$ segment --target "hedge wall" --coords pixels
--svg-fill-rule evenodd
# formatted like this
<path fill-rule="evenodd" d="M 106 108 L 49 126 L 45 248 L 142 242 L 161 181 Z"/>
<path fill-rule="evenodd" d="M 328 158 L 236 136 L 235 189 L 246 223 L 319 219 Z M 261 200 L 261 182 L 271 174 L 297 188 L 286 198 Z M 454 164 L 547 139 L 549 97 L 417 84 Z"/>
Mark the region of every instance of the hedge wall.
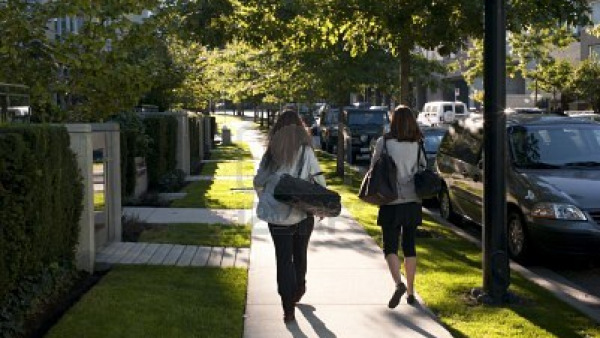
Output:
<path fill-rule="evenodd" d="M 197 168 L 200 161 L 201 161 L 199 153 L 200 149 L 200 118 L 195 117 L 191 117 L 189 120 L 189 128 L 190 148 L 189 146 L 190 152 L 190 172 L 193 172 Z"/>
<path fill-rule="evenodd" d="M 75 156 L 69 148 L 69 135 L 64 127 L 39 125 L 21 126 L 0 127 L 0 304 L 6 304 L 10 302 L 26 302 L 21 297 L 29 297 L 21 291 L 16 292 L 22 282 L 36 278 L 51 266 L 73 266 L 76 246 L 78 241 L 79 223 L 82 209 L 83 187 Z"/>
<path fill-rule="evenodd" d="M 145 157 L 147 153 L 150 140 L 146 132 L 144 123 L 137 113 L 122 113 L 114 118 L 119 123 L 121 132 L 120 139 L 121 160 L 122 196 L 125 198 L 133 195 L 135 190 L 137 170 L 135 162 L 135 157 Z"/>
<path fill-rule="evenodd" d="M 149 190 L 158 190 L 159 181 L 164 175 L 176 169 L 177 141 L 177 132 L 178 126 L 177 119 L 172 116 L 151 116 L 145 117 L 143 121 L 146 129 L 146 132 L 150 139 L 149 147 L 146 159 L 148 178 L 148 186 Z"/>

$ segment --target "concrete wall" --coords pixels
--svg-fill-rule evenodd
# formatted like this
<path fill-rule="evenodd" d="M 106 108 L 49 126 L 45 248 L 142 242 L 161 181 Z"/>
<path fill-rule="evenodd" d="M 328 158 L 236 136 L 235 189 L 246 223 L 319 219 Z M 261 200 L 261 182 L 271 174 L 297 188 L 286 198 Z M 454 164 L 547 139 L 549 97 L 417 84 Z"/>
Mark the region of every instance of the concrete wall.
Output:
<path fill-rule="evenodd" d="M 71 149 L 76 155 L 77 160 L 83 180 L 84 191 L 83 206 L 82 214 L 79 223 L 80 227 L 79 240 L 76 253 L 76 264 L 77 268 L 91 273 L 94 269 L 95 253 L 94 209 L 93 202 L 93 185 L 92 154 L 92 130 L 90 124 L 68 124 L 66 127 L 70 136 Z"/>

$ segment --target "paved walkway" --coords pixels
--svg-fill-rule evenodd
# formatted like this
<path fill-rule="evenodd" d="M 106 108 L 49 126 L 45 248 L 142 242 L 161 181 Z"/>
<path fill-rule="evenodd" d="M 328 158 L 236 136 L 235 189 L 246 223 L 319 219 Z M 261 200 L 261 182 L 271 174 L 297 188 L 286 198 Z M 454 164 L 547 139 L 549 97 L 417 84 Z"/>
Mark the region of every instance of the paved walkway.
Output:
<path fill-rule="evenodd" d="M 245 268 L 248 266 L 250 249 L 244 248 L 209 247 L 199 246 L 163 244 L 132 242 L 121 242 L 114 243 L 104 248 L 96 255 L 96 264 L 139 264 L 160 265 L 210 267 L 241 267 Z"/>
<path fill-rule="evenodd" d="M 310 242 L 308 256 L 307 291 L 296 311 L 297 323 L 284 325 L 282 318 L 283 313 L 276 283 L 276 266 L 274 248 L 266 223 L 254 219 L 250 259 L 248 291 L 244 331 L 245 338 L 291 337 L 451 337 L 424 305 L 409 306 L 404 299 L 394 311 L 387 308 L 387 303 L 394 289 L 394 284 L 389 274 L 381 249 L 356 221 L 345 210 L 340 217 L 327 219 L 317 223 Z M 259 159 L 263 152 L 265 138 L 256 131 L 250 132 L 237 132 L 245 136 L 243 141 L 249 143 L 254 158 Z"/>
<path fill-rule="evenodd" d="M 193 175 L 188 177 L 187 176 L 186 181 L 192 182 L 201 181 L 227 180 L 231 181 L 252 180 L 254 176 L 252 175 L 236 175 L 238 176 L 230 175 L 231 176 L 225 175 L 214 176 L 204 175 Z"/>
<path fill-rule="evenodd" d="M 211 209 L 189 208 L 165 208 L 143 207 L 125 207 L 122 214 L 129 217 L 135 217 L 144 222 L 149 223 L 156 223 L 160 224 L 169 223 L 197 223 L 220 224 L 250 224 L 253 220 L 253 209 Z"/>

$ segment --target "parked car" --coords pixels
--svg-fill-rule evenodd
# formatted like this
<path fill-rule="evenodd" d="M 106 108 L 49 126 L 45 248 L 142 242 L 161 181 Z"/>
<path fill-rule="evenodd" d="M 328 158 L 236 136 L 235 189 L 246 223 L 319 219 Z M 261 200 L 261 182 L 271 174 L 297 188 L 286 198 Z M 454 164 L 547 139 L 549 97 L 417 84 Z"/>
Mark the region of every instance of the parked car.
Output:
<path fill-rule="evenodd" d="M 435 160 L 439 147 L 444 136 L 448 129 L 449 128 L 437 127 L 420 127 L 424 137 L 423 142 L 424 150 L 427 158 L 428 168 L 434 169 Z"/>
<path fill-rule="evenodd" d="M 566 117 L 546 115 L 515 115 L 507 116 L 507 213 L 508 248 L 511 258 L 524 261 L 533 252 L 548 252 L 574 254 L 584 254 L 597 253 L 600 242 L 600 124 Z M 482 150 L 483 136 L 483 120 L 468 120 L 453 124 L 442 140 L 436 160 L 436 168 L 444 180 L 445 186 L 440 195 L 440 211 L 443 218 L 450 219 L 460 216 L 482 224 L 483 190 Z"/>
<path fill-rule="evenodd" d="M 321 110 L 319 121 L 319 132 L 321 148 L 331 153 L 333 152 L 334 148 L 337 144 L 338 134 L 338 118 L 339 108 L 331 108 L 325 105 Z"/>
<path fill-rule="evenodd" d="M 433 101 L 425 104 L 421 113 L 418 115 L 417 120 L 423 124 L 429 126 L 439 126 L 443 124 L 448 124 L 460 119 L 463 119 L 469 116 L 470 112 L 467 110 L 467 106 L 462 102 L 456 101 L 457 102 L 443 101 Z"/>
<path fill-rule="evenodd" d="M 347 162 L 351 164 L 355 162 L 358 155 L 371 155 L 371 141 L 381 136 L 389 125 L 389 115 L 387 110 L 377 110 L 353 108 L 346 108 L 344 111 L 344 131 L 346 154 Z"/>
<path fill-rule="evenodd" d="M 596 114 L 592 112 L 593 113 L 584 113 L 569 115 L 570 117 L 580 119 L 587 120 L 595 122 L 600 122 L 600 114 Z"/>
<path fill-rule="evenodd" d="M 545 110 L 535 107 L 518 107 L 514 108 L 508 108 L 505 110 L 505 114 L 545 114 L 546 112 Z"/>

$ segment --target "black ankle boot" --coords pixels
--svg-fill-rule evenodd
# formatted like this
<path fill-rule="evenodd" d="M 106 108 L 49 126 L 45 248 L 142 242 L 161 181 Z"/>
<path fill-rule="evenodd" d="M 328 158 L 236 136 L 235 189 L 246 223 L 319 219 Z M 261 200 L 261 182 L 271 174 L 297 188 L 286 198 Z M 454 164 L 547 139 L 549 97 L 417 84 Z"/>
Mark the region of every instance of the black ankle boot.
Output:
<path fill-rule="evenodd" d="M 397 307 L 403 294 L 405 293 L 407 289 L 403 282 L 399 282 L 401 283 L 397 284 L 396 289 L 394 293 L 389 301 L 388 306 L 391 309 Z"/>

